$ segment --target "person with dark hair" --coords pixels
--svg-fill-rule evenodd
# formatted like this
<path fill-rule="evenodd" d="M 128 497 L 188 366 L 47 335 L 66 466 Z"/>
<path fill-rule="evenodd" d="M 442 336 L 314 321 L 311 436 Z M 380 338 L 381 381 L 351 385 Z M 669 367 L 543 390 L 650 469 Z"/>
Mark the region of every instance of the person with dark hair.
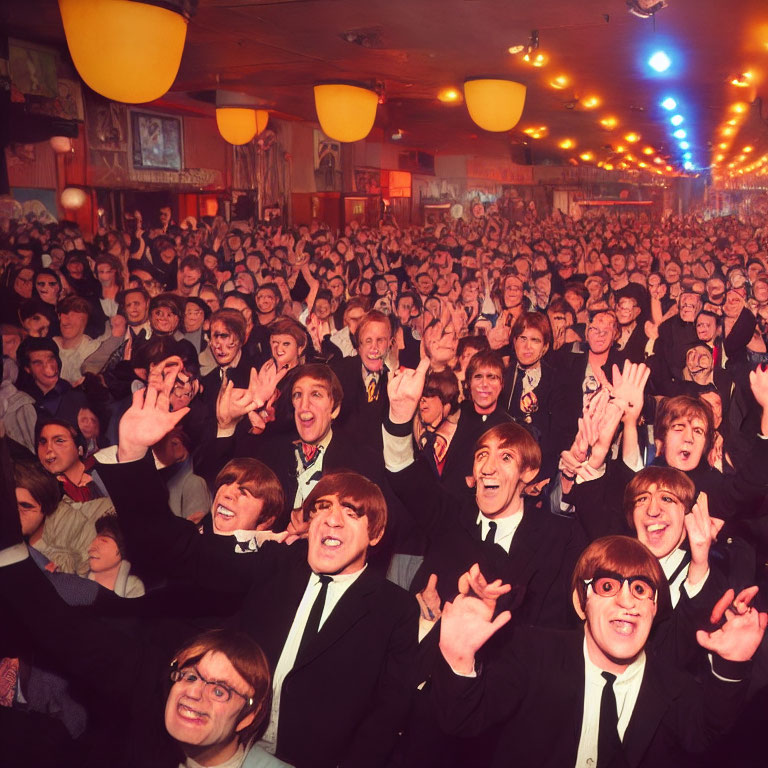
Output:
<path fill-rule="evenodd" d="M 737 596 L 729 589 L 713 608 L 710 627 L 697 633 L 698 643 L 710 653 L 710 669 L 702 674 L 700 682 L 649 652 L 648 636 L 666 601 L 666 583 L 658 561 L 641 543 L 625 537 L 613 536 L 594 541 L 582 554 L 574 569 L 571 584 L 573 606 L 584 628 L 565 633 L 536 628 L 518 628 L 510 644 L 480 667 L 476 660 L 483 646 L 512 617 L 508 610 L 497 614 L 497 600 L 511 589 L 500 579 L 489 583 L 476 565 L 460 578 L 458 597 L 443 608 L 439 646 L 444 662 L 436 670 L 432 696 L 442 727 L 448 732 L 471 736 L 499 723 L 501 731 L 491 766 L 524 765 L 552 766 L 599 764 L 673 768 L 687 763 L 690 753 L 701 753 L 737 722 L 746 694 L 751 660 L 762 640 L 768 617 L 750 606 L 758 587 L 746 589 Z"/>
<path fill-rule="evenodd" d="M 125 544 L 115 515 L 105 515 L 95 521 L 96 534 L 88 549 L 88 571 L 86 577 L 115 593 L 118 597 L 131 598 L 141 597 L 145 592 L 144 585 L 138 577 L 130 573 L 131 566 L 125 555 Z"/>
<path fill-rule="evenodd" d="M 100 345 L 99 341 L 87 335 L 86 330 L 91 312 L 91 306 L 87 300 L 78 296 L 68 296 L 60 301 L 57 308 L 61 336 L 55 336 L 54 340 L 59 348 L 59 354 L 61 361 L 61 377 L 73 386 L 78 386 L 83 380 L 82 364 L 93 353 L 97 351 Z"/>
<path fill-rule="evenodd" d="M 183 338 L 192 343 L 198 353 L 202 353 L 208 346 L 208 334 L 210 327 L 211 308 L 198 296 L 191 296 L 186 299 L 184 306 L 184 312 L 182 326 Z"/>
<path fill-rule="evenodd" d="M 64 419 L 71 424 L 76 423 L 78 411 L 87 404 L 85 396 L 80 390 L 75 389 L 60 376 L 61 364 L 58 347 L 52 339 L 28 337 L 19 345 L 18 356 L 19 365 L 28 375 L 26 381 L 21 383 L 20 389 L 30 395 L 34 400 L 38 412 L 52 417 Z"/>
<path fill-rule="evenodd" d="M 167 335 L 176 337 L 181 320 L 181 299 L 172 293 L 161 293 L 151 299 L 149 306 L 149 322 L 153 334 L 162 335 Z"/>
<path fill-rule="evenodd" d="M 420 399 L 418 411 L 413 420 L 413 434 L 416 444 L 436 475 L 441 476 L 445 466 L 445 458 L 456 430 L 458 421 L 460 386 L 455 374 L 447 369 L 443 371 L 428 373 L 425 380 L 424 389 Z"/>
<path fill-rule="evenodd" d="M 143 459 L 150 445 L 156 443 L 180 417 L 167 411 L 166 398 L 176 372 L 171 367 L 165 371 L 158 397 L 138 397 L 121 422 L 116 464 L 101 464 L 135 564 L 164 570 L 169 578 L 183 579 L 194 588 L 215 589 L 244 599 L 238 616 L 245 630 L 263 646 L 274 674 L 271 725 L 261 742 L 269 751 L 297 766 L 386 765 L 401 729 L 409 702 L 411 665 L 416 639 L 416 608 L 406 593 L 385 580 L 377 568 L 367 567 L 369 550 L 380 543 L 387 521 L 387 507 L 380 489 L 372 482 L 349 471 L 324 476 L 304 501 L 301 519 L 308 538 L 287 548 L 277 543 L 265 542 L 253 556 L 238 556 L 224 537 L 199 536 L 193 527 L 163 511 L 154 466 Z"/>
<path fill-rule="evenodd" d="M 34 298 L 23 300 L 19 307 L 19 319 L 21 326 L 28 335 L 34 337 L 44 337 L 53 336 L 51 329 L 52 324 L 58 325 L 55 313 L 41 300 Z"/>

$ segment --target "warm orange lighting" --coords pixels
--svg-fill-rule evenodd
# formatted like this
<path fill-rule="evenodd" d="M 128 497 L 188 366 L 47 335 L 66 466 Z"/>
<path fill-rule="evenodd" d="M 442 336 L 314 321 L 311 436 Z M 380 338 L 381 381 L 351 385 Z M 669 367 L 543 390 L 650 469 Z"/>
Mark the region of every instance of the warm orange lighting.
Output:
<path fill-rule="evenodd" d="M 119 0 L 59 0 L 59 7 L 68 47 L 78 73 L 90 88 L 111 100 L 132 103 L 145 103 L 160 98 L 171 88 L 178 72 L 184 46 L 187 28 L 187 18 L 181 14 L 157 4 Z"/>
<path fill-rule="evenodd" d="M 651 146 L 647 146 L 642 149 L 643 154 L 647 155 L 651 155 L 653 154 L 655 150 Z"/>
<path fill-rule="evenodd" d="M 609 171 L 613 170 L 614 166 L 610 163 L 606 163 L 604 166 L 604 169 Z"/>
<path fill-rule="evenodd" d="M 742 151 L 745 153 L 750 153 L 753 151 L 753 147 L 751 146 L 745 146 Z"/>
<path fill-rule="evenodd" d="M 662 158 L 657 156 L 657 157 L 654 158 L 653 161 L 655 164 L 661 164 L 663 163 L 663 159 Z"/>
<path fill-rule="evenodd" d="M 665 169 L 667 172 L 671 172 L 673 171 L 673 167 L 671 165 L 667 165 L 666 164 Z"/>
<path fill-rule="evenodd" d="M 330 138 L 343 142 L 353 142 L 361 140 L 369 134 L 375 119 L 378 102 L 378 94 L 371 89 L 344 83 L 315 84 L 314 91 L 316 112 L 323 132 Z"/>
<path fill-rule="evenodd" d="M 745 113 L 747 110 L 747 105 L 740 102 L 738 102 L 732 105 L 731 110 L 736 113 L 739 114 Z"/>
<path fill-rule="evenodd" d="M 738 125 L 738 121 L 736 119 L 732 119 L 726 122 L 726 124 L 730 126 L 734 126 Z"/>
<path fill-rule="evenodd" d="M 722 130 L 722 134 L 725 136 L 731 136 L 733 133 L 733 129 L 729 127 L 727 127 Z"/>
<path fill-rule="evenodd" d="M 629 133 L 624 136 L 624 138 L 627 142 L 631 143 L 635 143 L 639 141 L 641 137 L 638 134 L 634 133 Z"/>
<path fill-rule="evenodd" d="M 536 67 L 542 67 L 546 65 L 549 59 L 548 54 L 539 51 L 534 54 L 527 53 L 523 56 L 523 60 L 531 64 Z"/>
<path fill-rule="evenodd" d="M 559 75 L 549 82 L 551 87 L 557 90 L 561 90 L 567 87 L 569 83 L 569 78 L 564 75 Z"/>
<path fill-rule="evenodd" d="M 467 108 L 472 119 L 477 125 L 485 130 L 495 132 L 504 132 L 512 129 L 518 122 L 522 114 L 526 93 L 526 86 L 510 80 L 481 78 L 475 79 L 470 78 L 464 82 L 464 95 Z"/>
<path fill-rule="evenodd" d="M 626 149 L 624 145 L 618 145 L 615 150 L 618 153 L 623 153 L 625 150 Z"/>
<path fill-rule="evenodd" d="M 233 145 L 243 145 L 249 142 L 266 128 L 268 122 L 269 114 L 266 110 L 257 110 L 245 107 L 217 107 L 216 112 L 217 127 L 223 139 Z"/>
<path fill-rule="evenodd" d="M 735 159 L 739 162 L 743 162 L 746 158 L 747 157 L 743 154 L 741 154 Z"/>
<path fill-rule="evenodd" d="M 592 95 L 592 96 L 587 97 L 581 102 L 582 106 L 586 109 L 593 109 L 599 106 L 601 102 L 600 98 L 596 96 Z"/>
<path fill-rule="evenodd" d="M 447 87 L 440 90 L 437 97 L 442 103 L 457 103 L 461 101 L 462 97 L 460 91 L 453 87 Z"/>
<path fill-rule="evenodd" d="M 641 161 L 641 162 L 637 163 L 640 168 L 646 168 L 648 167 L 647 163 Z"/>
<path fill-rule="evenodd" d="M 719 144 L 719 148 L 723 150 L 727 149 L 728 145 L 726 142 L 721 142 L 723 143 Z"/>
<path fill-rule="evenodd" d="M 608 130 L 614 129 L 618 124 L 618 119 L 612 116 L 601 118 L 600 123 L 602 127 Z"/>
<path fill-rule="evenodd" d="M 583 152 L 585 153 L 581 153 L 579 157 L 584 161 L 587 162 L 592 160 L 594 155 L 590 152 Z"/>
<path fill-rule="evenodd" d="M 576 143 L 571 139 L 567 138 L 559 141 L 559 147 L 563 149 L 570 149 L 574 147 Z"/>

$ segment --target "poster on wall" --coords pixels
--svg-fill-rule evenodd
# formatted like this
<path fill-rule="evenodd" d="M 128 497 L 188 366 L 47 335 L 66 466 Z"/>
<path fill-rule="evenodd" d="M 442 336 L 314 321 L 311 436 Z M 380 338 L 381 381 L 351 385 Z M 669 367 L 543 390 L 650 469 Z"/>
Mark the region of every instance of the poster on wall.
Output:
<path fill-rule="evenodd" d="M 365 194 L 381 194 L 381 169 L 360 168 L 356 168 L 354 174 L 355 192 Z"/>
<path fill-rule="evenodd" d="M 182 118 L 154 113 L 130 110 L 130 118 L 132 157 L 133 167 L 137 169 L 182 171 Z"/>
<path fill-rule="evenodd" d="M 326 136 L 322 131 L 314 129 L 314 172 L 317 191 L 342 191 L 342 175 L 340 142 Z"/>
<path fill-rule="evenodd" d="M 11 196 L 15 202 L 16 218 L 25 217 L 31 221 L 37 221 L 43 224 L 53 223 L 57 222 L 57 209 L 56 192 L 52 189 L 47 189 L 11 187 Z"/>
<path fill-rule="evenodd" d="M 91 150 L 99 150 L 115 152 L 127 152 L 128 144 L 127 110 L 124 104 L 112 102 L 92 94 L 87 102 L 87 129 L 88 145 Z"/>
<path fill-rule="evenodd" d="M 57 83 L 56 54 L 53 50 L 15 41 L 9 44 L 9 56 L 11 79 L 14 86 L 24 95 L 40 96 L 53 99 L 58 96 Z"/>

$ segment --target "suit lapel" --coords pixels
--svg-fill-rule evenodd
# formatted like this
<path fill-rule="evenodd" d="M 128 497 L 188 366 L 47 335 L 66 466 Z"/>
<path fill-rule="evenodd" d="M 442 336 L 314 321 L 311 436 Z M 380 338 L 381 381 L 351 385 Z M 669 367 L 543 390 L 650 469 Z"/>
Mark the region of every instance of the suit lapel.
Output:
<path fill-rule="evenodd" d="M 629 765 L 633 768 L 640 764 L 674 695 L 669 689 L 656 670 L 651 658 L 647 657 L 645 670 L 637 701 L 623 740 L 624 751 Z"/>
<path fill-rule="evenodd" d="M 311 662 L 349 632 L 350 629 L 367 615 L 371 607 L 370 594 L 374 591 L 379 577 L 368 567 L 355 583 L 348 588 L 336 605 L 314 639 L 310 642 L 301 658 L 297 660 L 292 671 L 299 669 Z"/>

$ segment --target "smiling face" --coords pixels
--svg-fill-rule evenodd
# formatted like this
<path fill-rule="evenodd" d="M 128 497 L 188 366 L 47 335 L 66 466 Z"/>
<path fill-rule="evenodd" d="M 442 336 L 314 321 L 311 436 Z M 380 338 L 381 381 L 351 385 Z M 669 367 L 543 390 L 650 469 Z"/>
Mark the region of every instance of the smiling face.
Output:
<path fill-rule="evenodd" d="M 293 385 L 291 397 L 294 409 L 294 415 L 296 428 L 302 441 L 312 444 L 317 444 L 328 434 L 333 420 L 338 416 L 339 406 L 334 404 L 329 390 L 325 382 L 308 377 L 300 377 Z"/>
<path fill-rule="evenodd" d="M 694 322 L 695 318 L 701 307 L 701 302 L 698 296 L 691 294 L 684 294 L 679 301 L 679 316 L 682 321 L 687 322 Z"/>
<path fill-rule="evenodd" d="M 150 315 L 150 324 L 153 332 L 163 335 L 173 334 L 179 325 L 179 316 L 166 306 L 159 306 L 151 310 Z"/>
<path fill-rule="evenodd" d="M 194 673 L 195 681 L 181 680 L 174 683 L 169 693 L 165 709 L 165 726 L 170 736 L 182 745 L 186 752 L 192 752 L 200 761 L 206 756 L 206 765 L 217 764 L 229 758 L 237 748 L 238 739 L 237 734 L 253 721 L 254 713 L 241 717 L 245 703 L 243 696 L 233 693 L 229 701 L 217 701 L 217 687 L 204 684 L 203 679 L 219 683 L 246 696 L 253 696 L 253 690 L 238 672 L 224 654 L 210 650 L 193 666 L 182 667 L 183 670 Z"/>
<path fill-rule="evenodd" d="M 656 602 L 652 599 L 639 597 L 634 586 L 624 580 L 619 591 L 614 596 L 602 596 L 595 593 L 592 584 L 587 589 L 586 605 L 583 611 L 574 592 L 574 606 L 581 619 L 586 619 L 585 630 L 586 645 L 590 660 L 601 669 L 618 674 L 624 671 L 629 664 L 636 659 L 643 649 L 648 638 L 656 612 Z"/>
<path fill-rule="evenodd" d="M 475 484 L 477 505 L 482 514 L 489 518 L 496 519 L 511 515 L 521 508 L 521 495 L 525 484 L 531 481 L 536 474 L 536 470 L 527 470 L 521 474 L 519 459 L 515 450 L 508 446 L 502 445 L 502 441 L 493 437 L 484 440 L 475 453 L 473 467 L 473 479 Z"/>
<path fill-rule="evenodd" d="M 46 393 L 55 386 L 59 379 L 59 365 L 53 352 L 46 350 L 37 350 L 29 353 L 29 363 L 26 369 L 31 375 L 36 385 L 45 393 Z"/>
<path fill-rule="evenodd" d="M 694 416 L 692 417 L 681 417 L 672 422 L 666 434 L 663 449 L 664 458 L 668 465 L 682 471 L 689 471 L 695 469 L 700 462 L 705 448 L 707 427 L 705 421 L 701 418 Z"/>
<path fill-rule="evenodd" d="M 42 428 L 37 446 L 37 454 L 41 463 L 46 470 L 54 475 L 65 474 L 76 466 L 80 460 L 78 449 L 73 438 L 68 429 L 57 424 L 48 424 Z"/>
<path fill-rule="evenodd" d="M 390 331 L 388 325 L 379 321 L 371 321 L 364 325 L 360 334 L 358 351 L 364 366 L 369 372 L 380 372 L 384 364 L 384 360 L 391 341 Z"/>
<path fill-rule="evenodd" d="M 471 399 L 476 411 L 481 414 L 486 414 L 494 411 L 502 389 L 502 378 L 500 372 L 494 367 L 481 365 L 472 375 L 469 383 Z"/>
<path fill-rule="evenodd" d="M 314 572 L 335 575 L 355 573 L 365 565 L 368 547 L 373 546 L 380 540 L 381 534 L 371 540 L 369 531 L 368 518 L 360 514 L 356 503 L 352 500 L 340 498 L 337 494 L 330 494 L 318 498 L 311 513 L 308 540 L 308 562 Z"/>
<path fill-rule="evenodd" d="M 658 558 L 664 557 L 679 547 L 686 535 L 684 520 L 686 512 L 683 502 L 671 491 L 652 483 L 647 489 L 635 496 L 632 516 L 638 540 L 642 543 Z"/>
<path fill-rule="evenodd" d="M 256 530 L 263 510 L 263 499 L 258 499 L 244 486 L 235 482 L 222 484 L 217 490 L 211 507 L 214 531 L 220 534 L 229 534 L 237 530 Z"/>
<path fill-rule="evenodd" d="M 203 310 L 193 302 L 188 302 L 185 307 L 184 314 L 184 326 L 185 332 L 190 333 L 195 332 L 201 328 L 205 320 L 205 315 Z"/>

